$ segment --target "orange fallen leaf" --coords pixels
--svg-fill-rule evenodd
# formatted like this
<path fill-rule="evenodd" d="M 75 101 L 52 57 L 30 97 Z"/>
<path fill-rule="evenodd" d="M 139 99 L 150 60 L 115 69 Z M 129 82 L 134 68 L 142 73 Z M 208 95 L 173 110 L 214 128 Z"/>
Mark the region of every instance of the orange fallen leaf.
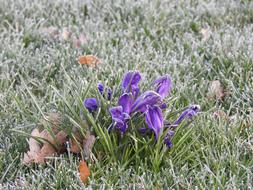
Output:
<path fill-rule="evenodd" d="M 98 65 L 99 64 L 101 64 L 101 62 L 96 56 L 92 55 L 87 55 L 85 56 L 80 56 L 78 59 L 78 63 L 80 64 L 89 66 L 94 67 Z"/>
<path fill-rule="evenodd" d="M 88 176 L 89 177 L 91 173 L 90 174 L 90 170 L 87 165 L 85 161 L 83 160 L 81 160 L 79 164 L 79 173 L 81 181 L 85 184 L 86 184 L 88 180 Z"/>

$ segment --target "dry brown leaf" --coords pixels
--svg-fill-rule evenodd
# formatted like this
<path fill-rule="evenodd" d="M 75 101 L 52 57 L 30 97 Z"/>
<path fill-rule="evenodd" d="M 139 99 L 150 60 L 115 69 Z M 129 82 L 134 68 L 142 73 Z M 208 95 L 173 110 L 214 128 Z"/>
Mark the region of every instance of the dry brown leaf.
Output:
<path fill-rule="evenodd" d="M 48 143 L 44 144 L 43 146 L 37 155 L 35 156 L 34 161 L 36 163 L 42 164 L 45 163 L 45 159 L 48 157 L 54 156 L 57 152 L 53 146 Z"/>
<path fill-rule="evenodd" d="M 39 142 L 34 139 L 34 137 L 39 137 L 40 137 L 40 133 L 38 129 L 34 129 L 31 133 L 31 137 L 32 135 L 33 137 L 29 138 L 28 145 L 29 143 L 29 150 L 28 152 L 24 154 L 24 157 L 22 162 L 24 163 L 22 164 L 28 164 L 34 161 L 34 160 L 36 156 L 39 152 L 41 148 Z"/>
<path fill-rule="evenodd" d="M 70 139 L 70 152 L 78 154 L 79 152 L 80 154 L 80 150 L 81 152 L 79 145 L 80 147 L 80 143 L 78 142 L 74 139 Z"/>
<path fill-rule="evenodd" d="M 92 149 L 96 139 L 95 140 L 95 136 L 88 133 L 86 136 L 86 138 L 83 145 L 84 146 L 83 148 L 84 152 L 84 156 L 88 158 L 89 158 L 92 151 Z"/>
<path fill-rule="evenodd" d="M 101 62 L 96 56 L 92 55 L 87 55 L 85 56 L 80 56 L 78 59 L 78 63 L 80 64 L 89 66 L 94 67 L 98 65 L 99 64 L 101 64 Z"/>
<path fill-rule="evenodd" d="M 67 137 L 68 135 L 63 131 L 59 131 L 61 132 L 57 133 L 56 138 L 53 144 L 57 146 L 57 150 L 58 152 L 62 152 L 66 150 L 66 148 L 65 144 L 67 141 Z"/>
<path fill-rule="evenodd" d="M 49 157 L 53 156 L 60 152 L 64 152 L 66 148 L 65 147 L 64 145 L 67 140 L 67 135 L 64 131 L 60 131 L 55 137 L 55 140 L 46 130 L 46 133 L 44 129 L 44 134 L 43 132 L 44 137 L 48 137 L 46 138 L 44 138 L 50 142 L 51 143 L 45 142 L 44 144 L 40 151 L 36 156 L 35 159 L 35 163 L 44 163 L 46 158 Z M 57 149 L 54 148 L 56 147 Z"/>
<path fill-rule="evenodd" d="M 28 164 L 33 162 L 38 163 L 44 163 L 46 158 L 49 157 L 53 156 L 58 153 L 66 150 L 65 143 L 67 140 L 67 134 L 63 131 L 58 132 L 55 136 L 55 138 L 51 136 L 51 134 L 46 130 L 41 131 L 43 132 L 39 132 L 37 128 L 36 131 L 36 136 L 39 137 L 40 137 L 42 141 L 44 140 L 42 148 L 38 147 L 36 147 L 36 152 L 33 152 L 33 154 L 30 153 L 32 149 L 30 144 L 29 142 L 30 150 L 30 151 L 25 154 L 24 157 L 23 162 L 24 164 Z M 32 143 L 36 143 L 35 142 L 39 144 L 36 140 L 32 139 L 35 141 Z M 35 135 L 31 134 L 34 136 L 35 136 Z"/>
<path fill-rule="evenodd" d="M 225 96 L 224 90 L 220 82 L 221 81 L 216 80 L 214 81 L 212 81 L 210 86 L 209 89 L 209 95 L 208 93 L 209 98 L 223 99 Z"/>
<path fill-rule="evenodd" d="M 200 32 L 202 35 L 202 37 L 203 41 L 207 41 L 210 37 L 211 35 L 211 31 L 207 28 L 202 28 L 200 31 Z"/>
<path fill-rule="evenodd" d="M 81 181 L 85 184 L 86 184 L 88 180 L 88 176 L 89 177 L 91 173 L 90 174 L 90 170 L 87 165 L 85 161 L 83 160 L 81 160 L 79 164 L 79 173 Z"/>

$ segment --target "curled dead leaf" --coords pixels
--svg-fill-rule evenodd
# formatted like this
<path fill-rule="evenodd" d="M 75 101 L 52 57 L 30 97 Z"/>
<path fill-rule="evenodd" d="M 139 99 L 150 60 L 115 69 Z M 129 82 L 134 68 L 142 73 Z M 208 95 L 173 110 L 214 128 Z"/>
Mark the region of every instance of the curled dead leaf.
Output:
<path fill-rule="evenodd" d="M 224 90 L 221 83 L 219 82 L 221 81 L 216 80 L 214 81 L 212 81 L 210 86 L 209 89 L 208 97 L 210 98 L 223 99 L 225 96 Z"/>
<path fill-rule="evenodd" d="M 43 145 L 41 149 L 38 153 L 38 154 L 35 155 L 34 159 L 34 163 L 37 163 L 41 164 L 45 163 L 45 159 L 48 157 L 54 156 L 57 152 L 53 146 L 48 143 L 47 143 Z"/>
<path fill-rule="evenodd" d="M 87 55 L 85 56 L 80 56 L 78 59 L 78 63 L 82 65 L 85 65 L 93 67 L 98 66 L 96 65 L 101 64 L 101 62 L 96 56 L 92 55 Z"/>
<path fill-rule="evenodd" d="M 81 181 L 85 184 L 86 184 L 88 180 L 88 176 L 89 177 L 91 173 L 90 174 L 90 169 L 88 168 L 87 163 L 83 160 L 81 160 L 79 164 L 79 168 L 77 169 L 79 169 L 79 173 Z"/>
<path fill-rule="evenodd" d="M 61 152 L 65 151 L 66 147 L 65 148 L 65 143 L 67 140 L 67 134 L 63 131 L 58 132 L 54 137 L 46 130 L 41 131 L 40 133 L 38 129 L 34 129 L 33 133 L 32 131 L 32 136 L 40 138 L 40 140 L 44 142 L 43 143 L 42 148 L 40 145 L 38 141 L 37 141 L 31 137 L 29 140 L 29 149 L 31 150 L 24 154 L 23 164 L 38 163 L 44 163 L 46 158 L 52 156 L 53 156 L 58 153 Z"/>
<path fill-rule="evenodd" d="M 24 154 L 24 157 L 22 161 L 23 164 L 28 164 L 34 161 L 34 160 L 36 156 L 40 151 L 41 147 L 40 148 L 40 144 L 36 139 L 35 141 L 34 137 L 40 137 L 40 133 L 38 129 L 34 129 L 31 133 L 31 136 L 33 137 L 30 137 L 28 142 L 29 146 L 29 150 L 28 152 Z"/>

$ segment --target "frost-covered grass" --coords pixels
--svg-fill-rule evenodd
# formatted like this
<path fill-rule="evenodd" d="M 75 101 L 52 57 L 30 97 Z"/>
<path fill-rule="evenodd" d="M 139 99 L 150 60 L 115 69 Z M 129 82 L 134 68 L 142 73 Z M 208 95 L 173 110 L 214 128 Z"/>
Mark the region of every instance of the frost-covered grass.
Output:
<path fill-rule="evenodd" d="M 26 137 L 12 129 L 30 132 L 40 120 L 42 114 L 57 111 L 66 116 L 72 115 L 65 104 L 79 96 L 84 98 L 90 83 L 95 84 L 99 79 L 115 90 L 119 88 L 121 78 L 126 71 L 135 69 L 140 71 L 145 79 L 141 84 L 146 85 L 162 74 L 170 74 L 173 80 L 172 98 L 177 98 L 176 108 L 180 109 L 191 103 L 201 104 L 202 112 L 191 125 L 192 129 L 190 147 L 181 149 L 166 157 L 162 168 L 157 172 L 151 171 L 145 162 L 125 167 L 119 163 L 96 163 L 91 165 L 92 175 L 86 187 L 98 189 L 151 189 L 168 187 L 178 189 L 252 189 L 253 176 L 253 79 L 253 3 L 249 0 L 234 1 L 230 0 L 220 1 L 133 1 L 77 1 L 0 0 L 0 130 L 0 188 L 7 189 L 27 188 L 32 189 L 80 189 L 85 187 L 80 181 L 77 172 L 77 158 L 70 154 L 65 154 L 45 166 L 26 167 L 21 164 L 22 153 L 27 150 Z M 58 37 L 46 35 L 41 28 L 55 26 L 61 34 L 64 27 L 69 27 L 77 35 L 83 33 L 88 41 L 80 48 L 75 48 L 70 39 L 65 41 Z M 209 83 L 214 80 L 219 80 L 225 88 L 227 94 L 223 102 L 207 98 Z M 97 70 L 76 64 L 77 56 L 87 54 L 94 54 L 104 62 Z M 231 118 L 228 122 L 225 118 L 216 118 L 212 115 L 217 109 L 222 110 Z M 212 32 L 208 41 L 203 41 L 200 29 L 207 28 Z M 96 85 L 91 85 L 87 96 L 92 96 Z M 74 111 L 78 106 L 72 104 Z M 66 127 L 72 124 L 66 123 Z"/>

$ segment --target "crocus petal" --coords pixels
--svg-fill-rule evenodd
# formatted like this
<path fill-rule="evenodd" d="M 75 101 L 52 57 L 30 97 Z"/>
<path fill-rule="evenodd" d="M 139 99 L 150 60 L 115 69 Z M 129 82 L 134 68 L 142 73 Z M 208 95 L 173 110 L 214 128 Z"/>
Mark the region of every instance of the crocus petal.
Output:
<path fill-rule="evenodd" d="M 171 76 L 165 75 L 161 77 L 154 81 L 154 83 L 153 83 L 156 88 L 156 92 L 161 95 L 162 99 L 163 99 L 168 95 L 171 90 L 172 86 L 172 81 L 170 77 Z"/>
<path fill-rule="evenodd" d="M 124 122 L 123 107 L 121 106 L 115 106 L 117 107 L 110 108 L 109 111 L 111 115 L 113 120 L 117 122 Z"/>
<path fill-rule="evenodd" d="M 104 88 L 103 84 L 99 82 L 97 86 L 98 89 L 101 94 L 102 94 L 103 96 Z"/>
<path fill-rule="evenodd" d="M 166 144 L 169 149 L 171 149 L 173 145 L 171 139 L 174 135 L 174 131 L 171 130 L 170 129 L 164 139 L 164 143 Z"/>
<path fill-rule="evenodd" d="M 125 123 L 115 123 L 114 127 L 123 133 L 125 133 L 128 127 L 129 126 Z"/>
<path fill-rule="evenodd" d="M 146 118 L 146 122 L 149 128 L 153 130 L 155 132 L 156 140 L 157 140 L 159 136 L 160 130 L 163 126 L 163 121 L 164 121 L 161 109 L 157 106 L 153 106 L 155 107 L 148 107 L 146 114 L 145 112 Z"/>
<path fill-rule="evenodd" d="M 112 119 L 114 122 L 113 126 L 110 127 L 110 131 L 112 127 L 116 128 L 122 132 L 123 133 L 125 133 L 127 128 L 128 128 L 127 123 L 126 125 L 126 120 L 130 118 L 130 116 L 126 113 L 123 112 L 123 107 L 121 106 L 118 106 L 114 107 L 109 109 L 111 110 L 109 110 L 111 114 L 112 118 Z"/>
<path fill-rule="evenodd" d="M 138 131 L 142 134 L 140 135 L 145 135 L 149 129 L 145 127 L 140 128 Z"/>
<path fill-rule="evenodd" d="M 141 76 L 139 72 L 137 71 L 131 71 L 126 74 L 125 75 L 122 82 L 122 87 L 125 93 L 126 92 L 133 92 L 131 93 L 135 96 L 133 97 L 137 97 L 137 96 L 139 92 L 138 84 L 141 79 Z"/>
<path fill-rule="evenodd" d="M 164 140 L 164 145 L 165 143 L 170 150 L 173 146 L 172 142 L 170 138 L 166 136 Z"/>
<path fill-rule="evenodd" d="M 132 111 L 134 112 L 135 111 L 145 112 L 147 110 L 147 106 L 151 106 L 160 105 L 162 104 L 162 100 L 160 95 L 157 93 L 153 91 L 146 91 L 146 92 L 142 94 L 142 95 L 137 98 L 132 107 Z"/>
<path fill-rule="evenodd" d="M 107 93 L 107 99 L 110 100 L 111 100 L 112 96 L 112 89 L 110 88 L 108 88 Z"/>
<path fill-rule="evenodd" d="M 131 93 L 124 93 L 119 99 L 119 100 L 118 104 L 123 107 L 123 112 L 128 113 L 126 114 L 130 114 L 131 109 L 133 102 L 133 98 Z"/>
<path fill-rule="evenodd" d="M 163 110 L 167 108 L 168 107 L 166 103 L 162 103 L 160 106 L 161 109 Z"/>
<path fill-rule="evenodd" d="M 141 79 L 141 75 L 140 75 L 139 71 L 130 71 L 126 74 L 125 75 L 123 79 L 122 85 L 123 89 L 129 88 L 129 86 L 133 85 L 137 85 Z"/>
<path fill-rule="evenodd" d="M 87 98 L 86 100 L 85 98 L 84 105 L 88 110 L 89 112 L 93 112 L 97 110 L 98 107 L 98 103 L 96 98 Z"/>
<path fill-rule="evenodd" d="M 180 124 L 183 119 L 190 119 L 196 115 L 200 110 L 200 106 L 198 105 L 190 105 L 187 109 L 183 111 L 179 117 L 174 123 L 174 125 L 176 125 Z"/>

